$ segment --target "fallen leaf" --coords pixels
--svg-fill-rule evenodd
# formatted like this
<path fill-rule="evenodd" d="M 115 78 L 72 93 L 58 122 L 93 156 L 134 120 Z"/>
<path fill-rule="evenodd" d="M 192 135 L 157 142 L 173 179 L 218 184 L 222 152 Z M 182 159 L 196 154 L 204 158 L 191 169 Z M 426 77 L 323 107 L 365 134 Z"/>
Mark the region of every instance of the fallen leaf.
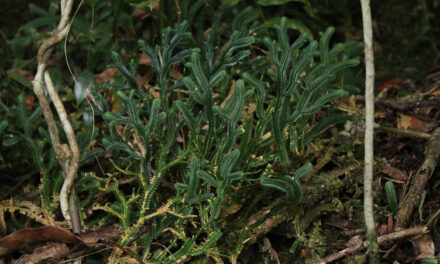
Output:
<path fill-rule="evenodd" d="M 398 84 L 403 82 L 403 80 L 399 78 L 394 78 L 389 80 L 376 84 L 376 88 L 380 91 L 384 90 L 384 89 Z"/>
<path fill-rule="evenodd" d="M 393 215 L 391 214 L 388 215 L 387 224 L 387 229 L 388 227 L 387 233 L 392 233 L 394 228 L 394 224 Z"/>
<path fill-rule="evenodd" d="M 0 257 L 10 253 L 18 250 L 28 245 L 33 244 L 44 242 L 54 241 L 64 243 L 77 243 L 81 241 L 73 234 L 69 230 L 54 226 L 44 226 L 46 227 L 34 228 L 27 228 L 16 231 L 8 235 L 0 240 Z"/>
<path fill-rule="evenodd" d="M 184 77 L 182 73 L 180 71 L 178 65 L 174 65 L 171 67 L 171 71 L 170 73 L 172 78 L 176 80 L 179 80 L 183 78 Z"/>
<path fill-rule="evenodd" d="M 25 97 L 26 110 L 30 111 L 34 108 L 35 102 L 35 97 L 33 95 L 29 95 Z"/>
<path fill-rule="evenodd" d="M 350 229 L 351 225 L 351 221 L 350 221 L 346 219 L 342 219 L 332 222 L 328 222 L 324 224 L 328 225 L 333 226 L 343 230 L 347 230 Z"/>
<path fill-rule="evenodd" d="M 388 231 L 387 225 L 383 224 L 381 225 L 380 226 L 378 232 L 379 236 L 381 236 L 387 234 L 387 229 Z"/>
<path fill-rule="evenodd" d="M 78 238 L 89 247 L 95 246 L 98 242 L 102 240 L 115 241 L 120 238 L 122 231 L 121 227 L 118 225 L 111 225 L 113 226 L 104 227 L 97 230 L 88 230 L 78 235 Z"/>
<path fill-rule="evenodd" d="M 382 170 L 383 173 L 391 177 L 399 180 L 406 181 L 408 178 L 408 176 L 403 172 L 397 168 L 393 167 L 390 165 L 386 165 Z"/>
<path fill-rule="evenodd" d="M 401 113 L 400 112 L 397 121 L 397 127 L 400 129 L 411 130 L 419 132 L 426 132 L 424 133 L 431 131 L 433 128 L 432 124 L 425 122 L 414 116 L 408 115 Z"/>
<path fill-rule="evenodd" d="M 157 91 L 159 89 L 154 89 L 159 87 L 156 87 L 150 86 L 149 89 L 149 93 L 155 98 L 160 98 L 160 93 Z"/>
<path fill-rule="evenodd" d="M 414 247 L 417 249 L 418 253 L 416 259 L 433 258 L 435 258 L 435 247 L 431 235 L 427 234 L 423 234 L 421 235 L 415 236 L 411 241 Z"/>
<path fill-rule="evenodd" d="M 104 70 L 101 73 L 97 74 L 94 75 L 94 78 L 97 83 L 109 82 L 109 81 L 113 80 L 114 77 L 118 72 L 116 68 L 108 68 Z"/>
<path fill-rule="evenodd" d="M 138 63 L 140 64 L 144 64 L 150 66 L 151 66 L 151 58 L 149 56 L 144 53 L 143 53 L 139 56 Z"/>
<path fill-rule="evenodd" d="M 39 263 L 45 260 L 46 260 L 67 254 L 68 253 L 70 249 L 69 248 L 66 244 L 62 243 L 53 243 L 49 246 L 45 246 L 40 248 L 36 248 L 32 254 L 27 254 L 23 255 L 17 260 L 16 264 L 20 264 Z"/>

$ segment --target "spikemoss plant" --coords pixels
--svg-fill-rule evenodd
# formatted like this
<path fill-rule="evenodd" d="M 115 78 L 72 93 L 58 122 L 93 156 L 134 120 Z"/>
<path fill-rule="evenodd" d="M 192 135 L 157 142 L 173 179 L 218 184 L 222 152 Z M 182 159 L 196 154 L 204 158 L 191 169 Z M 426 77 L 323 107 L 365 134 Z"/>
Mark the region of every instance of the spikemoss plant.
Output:
<path fill-rule="evenodd" d="M 302 195 L 301 179 L 312 167 L 311 163 L 299 164 L 298 158 L 313 139 L 331 126 L 346 121 L 349 117 L 337 112 L 329 103 L 334 99 L 348 94 L 333 82 L 343 69 L 357 65 L 360 61 L 343 55 L 346 47 L 342 43 L 329 48 L 329 42 L 334 30 L 330 28 L 322 34 L 320 41 L 309 41 L 304 34 L 291 44 L 287 33 L 286 19 L 282 19 L 276 29 L 276 39 L 266 37 L 262 39 L 246 35 L 246 30 L 235 31 L 221 48 L 215 48 L 212 34 L 208 34 L 202 46 L 187 47 L 193 42 L 185 21 L 174 29 L 168 28 L 163 31 L 161 46 L 151 47 L 143 41 L 139 41 L 140 50 L 151 59 L 151 67 L 155 74 L 155 85 L 161 97 L 155 98 L 136 82 L 136 65 L 133 59 L 126 66 L 117 52 L 113 53 L 113 61 L 121 76 L 118 82 L 107 85 L 108 92 L 114 92 L 121 105 L 120 109 L 111 109 L 103 94 L 93 91 L 97 104 L 96 113 L 108 123 L 108 133 L 102 142 L 117 162 L 114 167 L 124 175 L 136 177 L 130 188 L 122 188 L 119 178 L 104 179 L 90 173 L 82 177 L 82 182 L 88 182 L 104 191 L 113 193 L 116 199 L 112 204 L 94 207 L 104 210 L 122 224 L 123 232 L 120 242 L 124 247 L 136 242 L 136 251 L 143 259 L 164 263 L 173 263 L 197 256 L 220 257 L 223 252 L 216 246 L 225 234 L 221 210 L 225 200 L 233 199 L 236 188 L 260 189 L 269 194 L 271 189 L 280 191 L 277 195 L 286 194 L 291 204 L 300 204 Z M 170 70 L 177 67 L 184 77 L 177 80 L 170 79 Z M 312 120 L 319 110 L 327 112 L 317 123 Z M 150 231 L 138 238 L 138 230 L 146 225 Z M 165 181 L 173 184 L 175 191 L 160 186 Z M 259 47 L 260 52 L 251 55 L 250 46 Z M 152 247 L 159 238 L 163 247 Z M 255 186 L 258 181 L 262 186 Z"/>

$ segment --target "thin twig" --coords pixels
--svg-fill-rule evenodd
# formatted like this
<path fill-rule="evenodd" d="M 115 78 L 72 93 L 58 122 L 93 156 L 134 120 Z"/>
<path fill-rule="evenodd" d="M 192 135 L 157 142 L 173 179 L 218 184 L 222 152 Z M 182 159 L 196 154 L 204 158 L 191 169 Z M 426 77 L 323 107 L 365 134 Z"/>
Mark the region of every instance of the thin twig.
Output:
<path fill-rule="evenodd" d="M 70 222 L 75 233 L 80 232 L 80 223 L 74 195 L 73 186 L 74 180 L 78 169 L 80 156 L 75 134 L 68 118 L 63 104 L 58 94 L 55 89 L 50 76 L 48 72 L 46 72 L 47 62 L 53 51 L 52 47 L 66 37 L 71 27 L 71 23 L 69 23 L 70 15 L 73 4 L 73 0 L 64 0 L 60 1 L 61 18 L 57 28 L 53 33 L 51 37 L 43 41 L 39 48 L 37 56 L 38 65 L 37 70 L 33 84 L 33 89 L 41 105 L 46 122 L 48 125 L 50 135 L 56 156 L 62 167 L 65 179 L 60 195 L 60 205 L 62 213 L 65 219 Z M 46 86 L 67 137 L 69 146 L 61 144 L 56 127 L 52 111 L 48 101 L 44 93 L 44 86 Z"/>
<path fill-rule="evenodd" d="M 378 129 L 392 132 L 396 133 L 409 135 L 421 138 L 429 139 L 431 136 L 431 134 L 422 132 L 414 131 L 415 130 L 402 129 L 391 127 L 386 126 L 377 124 L 375 124 L 376 128 L 378 128 Z"/>
<path fill-rule="evenodd" d="M 66 215 L 69 210 L 69 204 L 74 205 L 68 202 L 69 197 L 74 181 L 79 165 L 80 155 L 78 146 L 74 132 L 61 99 L 56 91 L 50 76 L 47 70 L 44 75 L 44 78 L 46 85 L 47 90 L 51 98 L 57 112 L 63 128 L 66 134 L 67 138 L 69 144 L 70 153 L 63 153 L 65 154 L 72 154 L 66 159 L 70 162 L 66 166 L 64 183 L 61 190 L 60 195 L 60 204 L 63 215 Z M 74 228 L 74 232 L 78 234 L 80 227 L 76 226 Z M 69 216 L 66 220 L 71 221 L 70 217 L 70 213 Z M 69 151 L 68 149 L 65 149 L 65 152 Z"/>
<path fill-rule="evenodd" d="M 366 117 L 365 140 L 365 152 L 364 191 L 364 214 L 367 230 L 367 235 L 369 243 L 368 248 L 369 248 L 368 252 L 370 257 L 370 263 L 379 263 L 378 256 L 378 251 L 377 236 L 375 226 L 373 207 L 373 192 L 372 188 L 373 176 L 373 157 L 374 153 L 373 149 L 374 131 L 374 62 L 373 39 L 370 4 L 370 0 L 361 0 L 363 24 L 364 38 L 365 65 L 366 69 L 365 99 L 366 103 Z"/>
<path fill-rule="evenodd" d="M 368 247 L 368 241 L 363 241 L 361 237 L 358 235 L 351 238 L 346 244 L 348 247 L 344 249 L 326 257 L 314 263 L 315 264 L 327 264 L 342 258 L 346 256 L 354 254 L 366 247 Z M 430 232 L 426 226 L 420 227 L 415 227 L 396 232 L 388 234 L 378 237 L 378 244 L 382 245 L 383 244 L 389 241 L 394 240 L 400 239 L 405 237 L 428 233 Z"/>

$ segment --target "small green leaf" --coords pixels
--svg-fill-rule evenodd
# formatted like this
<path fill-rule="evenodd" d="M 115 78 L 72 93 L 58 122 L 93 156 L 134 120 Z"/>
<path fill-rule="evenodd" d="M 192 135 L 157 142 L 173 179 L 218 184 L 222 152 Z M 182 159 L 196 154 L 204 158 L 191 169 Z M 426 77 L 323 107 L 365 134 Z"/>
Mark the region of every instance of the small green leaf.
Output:
<path fill-rule="evenodd" d="M 209 80 L 209 84 L 212 88 L 213 87 L 217 86 L 218 83 L 223 80 L 226 75 L 226 71 L 224 70 L 220 71 L 218 73 L 211 77 L 211 79 Z"/>
<path fill-rule="evenodd" d="M 189 190 L 189 186 L 183 183 L 178 182 L 174 184 L 174 187 L 178 190 L 186 191 Z"/>
<path fill-rule="evenodd" d="M 392 212 L 393 212 L 394 215 L 397 212 L 398 208 L 398 203 L 396 194 L 393 182 L 389 181 L 388 180 L 385 184 L 386 196 L 387 194 L 387 200 Z"/>
<path fill-rule="evenodd" d="M 194 131 L 198 131 L 198 126 L 196 121 L 192 114 L 191 114 L 186 106 L 182 101 L 178 100 L 176 102 L 176 106 L 182 114 L 182 116 L 185 120 L 186 121 L 188 126 Z"/>
<path fill-rule="evenodd" d="M 150 114 L 150 118 L 147 127 L 147 136 L 151 136 L 156 130 L 157 129 L 160 117 L 159 113 L 160 107 L 160 100 L 156 98 L 157 99 L 154 99 L 152 104 L 151 107 Z"/>
<path fill-rule="evenodd" d="M 2 144 L 2 145 L 6 147 L 10 147 L 14 145 L 18 142 L 19 142 L 21 138 L 13 135 L 12 134 L 7 136 L 3 139 Z"/>
<path fill-rule="evenodd" d="M 99 157 L 102 155 L 102 150 L 100 149 L 96 149 L 86 154 L 81 156 L 80 163 L 82 165 Z"/>
<path fill-rule="evenodd" d="M 237 161 L 240 155 L 240 153 L 238 149 L 236 149 L 229 154 L 225 154 L 223 158 L 222 162 L 220 166 L 219 172 L 221 176 L 223 179 L 227 178 L 231 171 L 233 167 Z"/>
<path fill-rule="evenodd" d="M 438 260 L 435 258 L 427 258 L 420 260 L 420 264 L 438 264 Z"/>
<path fill-rule="evenodd" d="M 244 96 L 245 90 L 244 85 L 244 81 L 240 79 L 236 83 L 235 93 L 234 94 L 232 98 L 228 103 L 225 108 L 225 111 L 229 113 L 230 118 L 233 122 L 237 122 L 239 119 L 241 115 L 242 110 L 244 106 L 245 100 Z"/>
<path fill-rule="evenodd" d="M 196 82 L 201 89 L 205 92 L 209 92 L 209 83 L 206 76 L 204 71 L 203 71 L 200 59 L 200 52 L 198 51 L 193 51 L 191 55 L 191 63 L 192 67 L 191 68 L 195 78 Z"/>
<path fill-rule="evenodd" d="M 196 102 L 200 104 L 204 104 L 206 100 L 205 96 L 201 90 L 193 80 L 189 77 L 184 77 L 183 80 L 183 82 L 186 88 L 190 90 L 191 94 Z"/>
<path fill-rule="evenodd" d="M 312 167 L 313 167 L 311 163 L 309 162 L 304 165 L 296 170 L 294 174 L 294 179 L 298 180 L 303 176 L 309 172 Z"/>
<path fill-rule="evenodd" d="M 227 179 L 233 181 L 242 179 L 244 175 L 243 171 L 236 171 L 238 172 L 234 172 L 227 175 Z"/>
<path fill-rule="evenodd" d="M 195 250 L 189 255 L 193 256 L 196 256 L 212 251 L 213 245 L 221 238 L 222 234 L 223 233 L 219 231 L 221 230 L 215 230 L 217 231 L 210 232 L 207 239 L 206 240 L 202 246 Z"/>
<path fill-rule="evenodd" d="M 295 240 L 289 250 L 289 253 L 294 254 L 299 243 L 299 240 Z"/>
<path fill-rule="evenodd" d="M 329 102 L 330 101 L 343 96 L 347 96 L 348 94 L 349 93 L 343 90 L 327 90 L 325 93 L 321 94 L 321 95 L 313 104 L 308 107 L 307 107 L 301 112 L 305 115 L 310 115 L 323 108 L 323 106 Z"/>
<path fill-rule="evenodd" d="M 89 71 L 85 70 L 79 74 L 76 79 L 74 87 L 74 93 L 77 105 L 78 104 L 79 104 L 84 100 L 88 93 L 88 91 L 93 83 L 93 76 Z"/>
<path fill-rule="evenodd" d="M 274 178 L 265 177 L 261 177 L 260 184 L 267 187 L 274 188 L 281 191 L 285 192 L 287 195 L 289 200 L 296 204 L 299 203 L 302 197 L 302 189 L 298 181 L 296 180 L 292 180 L 292 178 L 286 175 L 283 176 Z"/>
<path fill-rule="evenodd" d="M 109 66 L 116 67 L 119 73 L 123 76 L 133 89 L 135 89 L 140 92 L 137 82 L 135 78 L 135 69 L 131 68 L 132 67 L 128 68 L 123 64 L 119 54 L 118 53 L 113 51 L 112 54 L 112 58 L 115 64 Z"/>
<path fill-rule="evenodd" d="M 187 203 L 191 204 L 196 197 L 196 193 L 198 182 L 197 172 L 199 168 L 199 161 L 197 157 L 195 156 L 194 155 L 191 159 L 190 165 L 190 169 L 188 183 L 188 190 L 187 194 L 185 198 L 187 201 Z"/>
<path fill-rule="evenodd" d="M 319 47 L 320 53 L 320 57 L 321 61 L 328 61 L 329 57 L 328 58 L 329 52 L 329 42 L 335 30 L 334 27 L 330 27 L 322 34 L 320 42 L 320 49 Z"/>
<path fill-rule="evenodd" d="M 213 109 L 214 113 L 215 113 L 219 116 L 225 120 L 229 121 L 233 121 L 232 120 L 225 110 L 223 110 L 220 106 L 216 105 L 214 105 Z"/>
<path fill-rule="evenodd" d="M 295 19 L 286 18 L 286 24 L 287 28 L 291 29 L 296 30 L 306 35 L 309 40 L 313 40 L 313 35 L 310 29 L 304 24 L 300 21 Z M 268 19 L 265 23 L 265 25 L 269 27 L 273 27 L 280 24 L 280 22 L 282 18 L 280 17 L 275 17 Z"/>
<path fill-rule="evenodd" d="M 217 187 L 218 185 L 217 180 L 213 177 L 204 171 L 202 170 L 198 170 L 197 172 L 197 176 L 202 179 L 206 181 L 209 184 L 214 187 Z"/>
<path fill-rule="evenodd" d="M 130 159 L 135 159 L 140 160 L 143 158 L 135 152 L 128 144 L 113 140 L 108 138 L 104 138 L 102 141 L 102 142 L 106 148 L 106 149 L 111 150 L 118 150 L 126 152 L 129 155 L 125 158 Z"/>
<path fill-rule="evenodd" d="M 354 116 L 350 116 L 343 114 L 333 114 L 322 119 L 316 124 L 310 132 L 305 135 L 304 141 L 304 145 L 306 145 L 310 143 L 314 138 L 323 132 L 328 128 L 337 124 L 343 123 L 344 122 L 348 120 L 354 120 L 355 118 Z"/>

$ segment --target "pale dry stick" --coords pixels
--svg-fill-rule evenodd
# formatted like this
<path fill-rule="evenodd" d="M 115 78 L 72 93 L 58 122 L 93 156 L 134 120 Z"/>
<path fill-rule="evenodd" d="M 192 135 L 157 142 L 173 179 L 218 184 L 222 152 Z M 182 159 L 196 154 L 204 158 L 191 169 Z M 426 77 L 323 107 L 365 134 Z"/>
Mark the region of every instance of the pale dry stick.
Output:
<path fill-rule="evenodd" d="M 344 249 L 326 257 L 314 263 L 315 264 L 327 264 L 342 258 L 356 253 L 369 245 L 368 241 L 363 241 L 361 237 L 358 235 L 351 238 L 347 243 L 347 248 Z M 389 241 L 394 240 L 400 239 L 405 237 L 429 233 L 429 229 L 425 226 L 414 227 L 384 235 L 378 237 L 378 243 L 382 244 Z"/>
<path fill-rule="evenodd" d="M 68 164 L 65 164 L 65 180 L 60 193 L 60 204 L 63 215 L 68 215 L 64 212 L 71 210 L 69 206 L 70 202 L 69 197 L 79 165 L 80 155 L 78 146 L 75 135 L 73 129 L 69 120 L 65 109 L 60 97 L 56 91 L 50 76 L 47 70 L 44 75 L 44 79 L 46 84 L 46 87 L 54 105 L 57 112 L 63 128 L 66 134 L 69 145 L 71 156 L 67 159 Z M 73 226 L 74 232 L 77 233 L 76 230 L 80 231 L 80 226 Z M 71 201 L 75 201 L 75 199 L 71 198 Z M 75 225 L 74 220 L 71 224 Z M 71 219 L 66 219 L 67 221 L 71 221 Z M 72 217 L 70 214 L 67 216 Z M 61 201 L 67 201 L 67 203 Z"/>
<path fill-rule="evenodd" d="M 43 41 L 39 48 L 37 56 L 38 65 L 37 70 L 33 84 L 33 89 L 41 105 L 46 122 L 47 122 L 52 143 L 58 160 L 62 166 L 65 179 L 60 195 L 60 205 L 63 216 L 65 220 L 71 223 L 74 232 L 77 233 L 80 231 L 80 224 L 74 196 L 69 199 L 69 195 L 74 195 L 72 188 L 79 164 L 79 152 L 76 138 L 66 113 L 65 109 L 59 96 L 55 90 L 49 74 L 46 72 L 47 62 L 52 52 L 52 47 L 58 43 L 67 36 L 71 26 L 69 22 L 71 12 L 73 4 L 73 0 L 61 0 L 60 6 L 61 14 L 61 18 L 57 28 L 53 33 L 51 37 Z M 48 101 L 44 93 L 44 84 L 46 84 L 47 89 L 58 114 L 64 130 L 68 139 L 69 146 L 60 143 L 60 142 L 54 119 L 53 114 Z"/>
<path fill-rule="evenodd" d="M 368 251 L 370 258 L 370 263 L 379 263 L 378 253 L 377 234 L 375 229 L 375 225 L 373 207 L 373 192 L 372 188 L 373 178 L 373 157 L 374 153 L 373 149 L 374 131 L 374 61 L 371 14 L 370 5 L 370 0 L 361 0 L 363 24 L 364 38 L 365 65 L 366 69 L 365 97 L 366 107 L 365 149 L 365 155 L 364 160 L 365 164 L 364 179 L 364 215 L 367 229 L 368 245 Z"/>

